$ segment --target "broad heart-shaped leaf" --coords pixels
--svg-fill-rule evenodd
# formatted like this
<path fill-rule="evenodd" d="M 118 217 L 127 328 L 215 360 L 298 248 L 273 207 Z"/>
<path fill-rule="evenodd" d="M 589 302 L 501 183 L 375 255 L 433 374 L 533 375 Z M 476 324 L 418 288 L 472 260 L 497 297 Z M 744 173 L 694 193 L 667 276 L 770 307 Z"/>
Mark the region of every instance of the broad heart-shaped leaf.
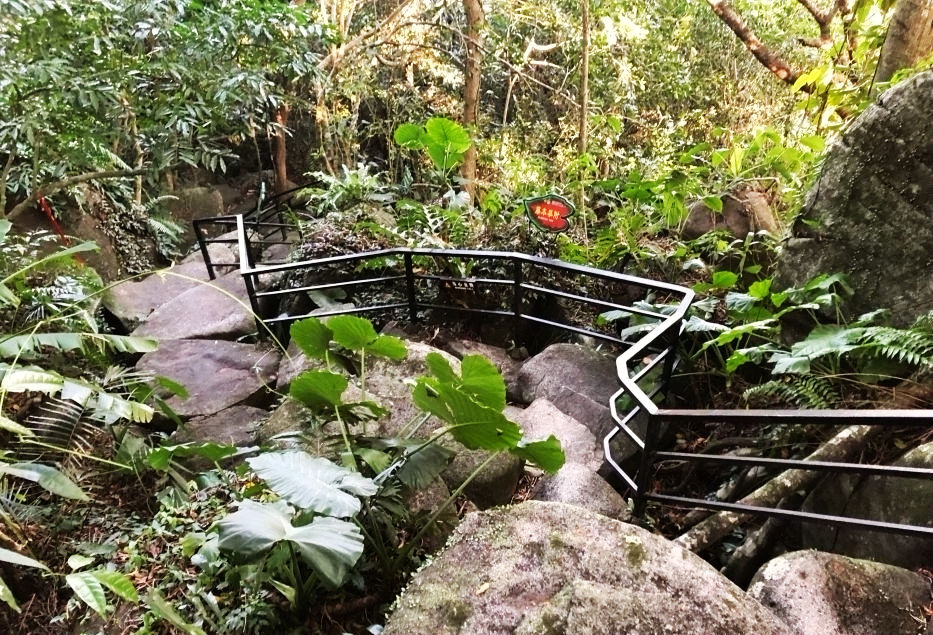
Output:
<path fill-rule="evenodd" d="M 418 125 L 410 123 L 403 123 L 397 127 L 394 133 L 393 138 L 396 144 L 403 147 L 416 150 L 424 147 L 421 139 L 424 133 L 424 128 Z"/>
<path fill-rule="evenodd" d="M 101 616 L 106 616 L 107 612 L 107 606 L 104 588 L 100 581 L 94 576 L 92 572 L 77 572 L 66 575 L 65 578 L 67 583 L 81 600 Z"/>
<path fill-rule="evenodd" d="M 554 435 L 550 435 L 546 440 L 528 441 L 523 439 L 509 452 L 537 466 L 552 474 L 557 472 L 565 463 L 565 457 L 559 441 Z"/>
<path fill-rule="evenodd" d="M 297 507 L 317 513 L 344 518 L 352 516 L 360 510 L 361 504 L 357 496 L 372 496 L 378 489 L 371 479 L 319 457 L 313 457 L 302 451 L 264 453 L 247 461 L 257 475 L 265 480 L 271 489 Z"/>
<path fill-rule="evenodd" d="M 776 363 L 771 374 L 806 374 L 810 372 L 810 358 L 805 356 L 795 356 L 781 351 L 773 355 L 768 361 Z"/>
<path fill-rule="evenodd" d="M 441 148 L 448 153 L 461 154 L 467 151 L 472 144 L 469 134 L 459 123 L 443 117 L 434 117 L 427 121 L 424 128 L 425 134 L 422 141 L 429 150 L 433 145 Z"/>
<path fill-rule="evenodd" d="M 353 315 L 339 315 L 331 318 L 328 322 L 328 326 L 333 332 L 333 339 L 341 346 L 349 350 L 362 351 L 379 336 L 369 320 Z"/>
<path fill-rule="evenodd" d="M 490 360 L 480 355 L 467 355 L 461 361 L 461 375 L 462 387 L 482 404 L 490 408 L 500 411 L 504 409 L 506 404 L 506 388 L 505 383 L 498 369 Z"/>
<path fill-rule="evenodd" d="M 464 154 L 450 151 L 448 148 L 427 143 L 426 147 L 428 154 L 439 171 L 446 172 L 457 166 L 464 159 Z"/>
<path fill-rule="evenodd" d="M 0 472 L 35 482 L 51 493 L 70 499 L 85 501 L 89 500 L 88 496 L 69 478 L 57 469 L 51 466 L 35 463 L 20 463 L 8 465 L 0 463 Z"/>
<path fill-rule="evenodd" d="M 431 352 L 426 355 L 425 362 L 430 372 L 441 382 L 450 383 L 456 382 L 458 378 L 447 359 L 442 355 L 435 352 Z"/>
<path fill-rule="evenodd" d="M 325 409 L 333 409 L 342 403 L 341 397 L 348 385 L 346 376 L 328 371 L 305 371 L 291 383 L 290 395 L 313 410 L 318 411 Z"/>
<path fill-rule="evenodd" d="M 295 528 L 291 523 L 292 516 L 289 508 L 282 500 L 275 503 L 259 503 L 249 500 L 244 500 L 237 511 L 219 521 L 219 547 L 224 550 L 233 551 L 249 557 L 262 553 L 278 542 L 286 540 L 295 544 L 301 556 L 329 586 L 335 587 L 341 584 L 350 569 L 363 553 L 363 538 L 358 527 L 351 523 L 333 518 L 315 518 L 310 524 Z"/>
<path fill-rule="evenodd" d="M 320 319 L 312 317 L 293 323 L 290 328 L 291 339 L 306 356 L 313 358 L 324 359 L 328 351 L 329 344 L 333 336 L 332 331 Z"/>
<path fill-rule="evenodd" d="M 374 341 L 367 345 L 366 351 L 372 354 L 394 360 L 399 360 L 404 359 L 407 354 L 407 348 L 403 340 L 395 336 L 383 335 L 379 335 Z"/>
<path fill-rule="evenodd" d="M 517 424 L 508 420 L 502 413 L 479 403 L 462 391 L 453 386 L 433 381 L 429 378 L 420 378 L 413 392 L 413 402 L 420 408 L 436 416 L 446 422 L 453 437 L 469 449 L 508 450 L 516 446 L 521 438 L 521 431 Z"/>
<path fill-rule="evenodd" d="M 795 356 L 806 357 L 813 359 L 832 354 L 839 355 L 859 347 L 857 342 L 865 334 L 865 328 L 859 327 L 854 328 L 834 325 L 821 325 L 813 329 L 804 340 L 796 343 L 791 347 L 791 354 Z"/>

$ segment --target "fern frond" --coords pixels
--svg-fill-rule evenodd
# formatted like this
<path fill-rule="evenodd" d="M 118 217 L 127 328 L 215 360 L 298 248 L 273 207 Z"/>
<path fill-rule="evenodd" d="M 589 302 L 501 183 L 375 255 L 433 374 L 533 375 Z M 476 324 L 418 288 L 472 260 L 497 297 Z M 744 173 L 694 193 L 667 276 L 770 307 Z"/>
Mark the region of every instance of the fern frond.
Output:
<path fill-rule="evenodd" d="M 742 394 L 745 401 L 751 405 L 762 407 L 780 405 L 784 406 L 817 409 L 830 409 L 840 405 L 841 399 L 831 379 L 827 377 L 808 375 L 788 375 L 779 380 L 772 380 L 763 384 L 749 388 Z"/>
<path fill-rule="evenodd" d="M 863 359 L 880 358 L 900 362 L 914 367 L 921 368 L 933 366 L 933 333 L 925 332 L 918 329 L 900 329 L 891 327 L 880 326 L 864 328 L 864 332 L 858 341 L 859 347 L 855 353 Z"/>

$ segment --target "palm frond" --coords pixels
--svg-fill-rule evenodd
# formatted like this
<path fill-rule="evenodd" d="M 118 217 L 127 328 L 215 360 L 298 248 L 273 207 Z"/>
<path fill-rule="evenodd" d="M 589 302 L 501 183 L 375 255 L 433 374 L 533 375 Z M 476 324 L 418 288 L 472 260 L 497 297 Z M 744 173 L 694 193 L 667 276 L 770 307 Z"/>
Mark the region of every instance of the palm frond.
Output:
<path fill-rule="evenodd" d="M 156 350 L 157 346 L 156 340 L 149 338 L 117 335 L 89 332 L 59 332 L 55 333 L 33 333 L 5 337 L 0 340 L 0 358 L 29 358 L 43 348 L 50 348 L 60 351 L 78 350 L 84 352 L 90 350 L 104 352 L 109 349 L 121 353 L 144 353 Z"/>

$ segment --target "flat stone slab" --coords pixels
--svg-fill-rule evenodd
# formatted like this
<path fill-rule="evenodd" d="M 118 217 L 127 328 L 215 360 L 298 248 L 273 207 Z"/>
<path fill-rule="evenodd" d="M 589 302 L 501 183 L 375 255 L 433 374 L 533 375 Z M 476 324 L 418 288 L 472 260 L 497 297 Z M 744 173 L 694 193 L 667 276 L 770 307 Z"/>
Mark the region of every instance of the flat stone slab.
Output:
<path fill-rule="evenodd" d="M 198 260 L 191 260 L 170 268 L 156 271 L 142 279 L 125 281 L 108 288 L 103 294 L 102 305 L 119 320 L 123 327 L 130 331 L 134 329 L 156 309 L 185 292 L 197 286 L 208 279 L 206 268 L 199 255 Z"/>
<path fill-rule="evenodd" d="M 182 384 L 188 391 L 188 398 L 172 397 L 166 402 L 182 418 L 212 415 L 237 404 L 261 406 L 270 400 L 271 394 L 268 388 L 274 385 L 280 353 L 270 348 L 219 340 L 169 340 L 160 342 L 158 350 L 144 355 L 137 364 L 138 369 L 163 375 Z"/>
<path fill-rule="evenodd" d="M 161 340 L 178 339 L 231 339 L 254 332 L 256 328 L 255 319 L 249 306 L 244 282 L 239 272 L 231 272 L 209 283 L 204 282 L 186 290 L 161 306 L 152 313 L 145 322 L 131 334 L 138 336 L 154 337 Z"/>
<path fill-rule="evenodd" d="M 801 635 L 810 635 L 917 634 L 924 632 L 926 620 L 923 609 L 930 602 L 930 583 L 920 575 L 894 566 L 817 551 L 800 551 L 786 554 L 767 562 L 752 579 L 748 593 L 769 608 Z"/>
<path fill-rule="evenodd" d="M 180 443 L 189 442 L 213 442 L 233 445 L 241 447 L 254 445 L 258 443 L 258 423 L 269 414 L 266 410 L 250 406 L 240 406 L 228 408 L 212 415 L 192 418 L 176 431 L 174 438 Z"/>

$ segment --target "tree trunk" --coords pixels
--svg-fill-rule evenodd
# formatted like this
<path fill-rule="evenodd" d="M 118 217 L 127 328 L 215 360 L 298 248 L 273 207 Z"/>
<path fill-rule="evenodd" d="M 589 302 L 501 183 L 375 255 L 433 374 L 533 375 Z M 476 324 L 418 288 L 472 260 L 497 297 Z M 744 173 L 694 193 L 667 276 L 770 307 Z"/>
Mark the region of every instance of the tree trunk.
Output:
<path fill-rule="evenodd" d="M 775 506 L 782 500 L 796 491 L 809 488 L 824 473 L 810 470 L 793 469 L 785 471 L 744 498 L 740 502 L 744 504 L 756 506 Z M 736 527 L 751 518 L 751 514 L 743 514 L 731 511 L 723 511 L 715 514 L 693 527 L 675 540 L 674 542 L 691 551 L 698 552 L 714 544 L 730 533 Z M 843 462 L 855 455 L 865 444 L 872 434 L 881 428 L 875 426 L 859 425 L 844 428 L 805 459 L 815 461 Z"/>
<path fill-rule="evenodd" d="M 875 82 L 887 82 L 898 70 L 912 66 L 922 58 L 933 52 L 933 0 L 897 0 L 880 55 L 874 79 Z"/>
<path fill-rule="evenodd" d="M 481 0 L 462 0 L 467 19 L 466 41 L 467 53 L 464 75 L 464 90 L 463 125 L 468 129 L 475 129 L 477 123 L 482 73 L 481 28 L 484 18 Z M 469 194 L 471 203 L 475 195 L 477 151 L 474 143 L 466 152 L 460 171 L 463 181 L 463 189 Z"/>
<path fill-rule="evenodd" d="M 274 115 L 274 119 L 276 126 L 273 140 L 274 194 L 279 194 L 288 190 L 287 159 L 287 124 L 289 109 L 287 105 L 282 105 L 276 111 Z"/>

